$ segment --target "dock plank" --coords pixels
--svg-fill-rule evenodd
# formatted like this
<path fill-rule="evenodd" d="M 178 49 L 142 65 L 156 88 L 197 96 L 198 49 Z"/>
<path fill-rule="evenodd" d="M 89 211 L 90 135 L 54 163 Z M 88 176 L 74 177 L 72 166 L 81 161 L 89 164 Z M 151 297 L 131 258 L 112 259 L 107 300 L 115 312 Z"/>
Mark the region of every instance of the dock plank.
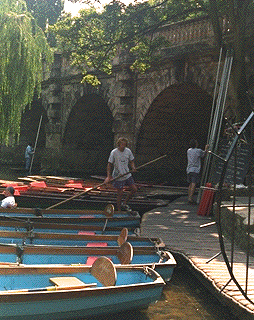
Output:
<path fill-rule="evenodd" d="M 216 225 L 211 225 L 208 227 L 200 228 L 201 225 L 206 224 L 212 221 L 211 217 L 197 215 L 198 206 L 187 204 L 187 197 L 182 197 L 170 203 L 165 207 L 156 208 L 143 215 L 141 226 L 141 235 L 152 237 L 160 237 L 170 251 L 180 254 L 185 257 L 198 273 L 214 287 L 217 294 L 223 298 L 229 305 L 239 307 L 248 312 L 249 316 L 254 319 L 254 258 L 250 257 L 248 273 L 249 278 L 247 291 L 249 300 L 245 298 L 232 280 L 225 263 L 222 254 L 219 255 L 209 262 L 207 261 L 220 252 L 219 238 Z M 245 291 L 246 273 L 246 255 L 242 250 L 234 247 L 234 256 L 233 273 L 238 282 Z M 227 254 L 231 250 L 231 244 L 226 239 L 224 243 Z"/>

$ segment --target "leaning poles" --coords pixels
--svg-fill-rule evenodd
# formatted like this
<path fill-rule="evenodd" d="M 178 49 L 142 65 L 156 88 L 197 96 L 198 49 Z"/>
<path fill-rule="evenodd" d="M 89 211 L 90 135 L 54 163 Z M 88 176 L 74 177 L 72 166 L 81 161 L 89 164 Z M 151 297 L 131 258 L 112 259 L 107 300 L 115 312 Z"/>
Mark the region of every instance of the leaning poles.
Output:
<path fill-rule="evenodd" d="M 227 51 L 222 73 L 221 78 L 219 89 L 217 94 L 217 88 L 219 72 L 221 60 L 222 51 L 221 49 L 219 60 L 217 72 L 215 88 L 212 109 L 209 128 L 207 143 L 209 146 L 209 152 L 206 157 L 204 163 L 202 176 L 200 185 L 203 187 L 205 186 L 210 172 L 211 164 L 211 157 L 212 153 L 217 153 L 218 146 L 221 130 L 222 122 L 224 114 L 225 106 L 229 82 L 233 60 L 233 51 L 229 50 Z M 202 191 L 200 187 L 198 195 L 198 203 L 200 200 Z M 216 95 L 217 95 L 216 105 L 215 103 Z"/>
<path fill-rule="evenodd" d="M 36 138 L 35 142 L 34 149 L 32 156 L 31 162 L 29 170 L 29 174 L 31 174 L 33 162 L 36 149 L 39 135 L 40 130 L 41 126 L 42 120 L 43 115 L 41 115 L 38 127 Z"/>
<path fill-rule="evenodd" d="M 135 172 L 132 170 L 122 174 L 111 180 L 106 182 L 104 182 L 96 186 L 84 191 L 72 196 L 73 197 L 71 197 L 53 205 L 47 208 L 46 209 L 46 210 L 51 209 L 62 204 L 67 202 L 78 197 L 98 188 L 102 186 L 112 182 L 122 177 L 123 177 L 132 172 Z M 146 163 L 136 168 L 136 170 L 138 170 L 144 167 L 162 159 L 166 157 L 168 155 L 164 154 L 166 155 L 161 156 Z"/>

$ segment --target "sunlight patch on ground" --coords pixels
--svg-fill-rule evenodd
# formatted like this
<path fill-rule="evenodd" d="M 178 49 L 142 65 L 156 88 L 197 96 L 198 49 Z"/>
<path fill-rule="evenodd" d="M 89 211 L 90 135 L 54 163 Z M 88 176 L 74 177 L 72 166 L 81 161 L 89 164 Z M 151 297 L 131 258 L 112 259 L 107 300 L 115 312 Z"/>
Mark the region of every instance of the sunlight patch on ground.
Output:
<path fill-rule="evenodd" d="M 173 215 L 175 215 L 180 213 L 181 214 L 187 214 L 191 212 L 188 210 L 175 210 L 170 213 Z"/>
<path fill-rule="evenodd" d="M 215 233 L 213 233 L 210 235 L 216 238 L 219 238 L 219 235 Z"/>
<path fill-rule="evenodd" d="M 157 226 L 159 229 L 168 230 L 169 228 L 163 225 L 157 225 Z"/>
<path fill-rule="evenodd" d="M 161 212 L 159 211 L 155 211 L 153 212 L 148 212 L 149 215 L 156 214 L 161 214 Z"/>

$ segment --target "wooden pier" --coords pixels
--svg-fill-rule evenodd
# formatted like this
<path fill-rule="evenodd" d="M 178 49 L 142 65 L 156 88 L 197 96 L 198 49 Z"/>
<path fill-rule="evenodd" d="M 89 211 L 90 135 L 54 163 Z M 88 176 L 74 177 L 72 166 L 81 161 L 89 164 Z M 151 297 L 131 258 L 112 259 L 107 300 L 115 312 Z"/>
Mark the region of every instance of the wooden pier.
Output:
<path fill-rule="evenodd" d="M 212 217 L 200 216 L 197 215 L 198 205 L 191 205 L 187 203 L 187 197 L 181 197 L 165 207 L 161 207 L 148 212 L 142 217 L 141 232 L 142 236 L 156 237 L 160 237 L 166 245 L 166 246 L 175 256 L 178 261 L 183 261 L 189 268 L 222 303 L 229 306 L 235 314 L 241 319 L 254 319 L 254 259 L 250 257 L 249 266 L 248 296 L 251 301 L 245 298 L 232 280 L 222 256 L 220 249 L 218 234 L 216 225 L 211 225 L 207 227 L 199 227 L 212 221 Z M 235 248 L 233 270 L 234 276 L 245 291 L 246 273 L 246 255 L 242 250 Z M 225 241 L 226 252 L 230 247 L 230 243 Z"/>

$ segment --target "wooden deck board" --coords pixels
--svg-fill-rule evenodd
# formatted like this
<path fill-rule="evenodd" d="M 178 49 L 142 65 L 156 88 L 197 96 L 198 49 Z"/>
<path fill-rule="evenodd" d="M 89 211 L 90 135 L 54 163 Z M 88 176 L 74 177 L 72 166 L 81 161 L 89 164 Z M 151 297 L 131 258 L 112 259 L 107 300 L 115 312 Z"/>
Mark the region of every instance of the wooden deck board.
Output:
<path fill-rule="evenodd" d="M 217 294 L 222 296 L 229 302 L 241 307 L 246 311 L 247 310 L 250 315 L 254 320 L 254 258 L 250 257 L 249 266 L 248 297 L 253 303 L 246 299 L 239 290 L 233 280 L 229 281 L 231 278 L 223 258 L 222 253 L 208 263 L 206 262 L 220 252 L 219 238 L 216 225 L 200 228 L 200 225 L 208 223 L 212 221 L 210 217 L 202 216 L 197 215 L 198 206 L 187 204 L 187 197 L 181 197 L 165 207 L 157 208 L 145 214 L 142 219 L 141 228 L 141 233 L 143 236 L 156 237 L 160 237 L 170 251 L 180 253 L 187 258 L 193 267 L 202 275 L 204 279 L 209 281 L 216 290 Z M 234 247 L 234 257 L 233 274 L 241 286 L 245 291 L 246 273 L 246 254 L 241 250 Z M 227 254 L 231 252 L 231 245 L 226 239 L 224 243 Z M 228 257 L 230 262 L 230 254 Z"/>

